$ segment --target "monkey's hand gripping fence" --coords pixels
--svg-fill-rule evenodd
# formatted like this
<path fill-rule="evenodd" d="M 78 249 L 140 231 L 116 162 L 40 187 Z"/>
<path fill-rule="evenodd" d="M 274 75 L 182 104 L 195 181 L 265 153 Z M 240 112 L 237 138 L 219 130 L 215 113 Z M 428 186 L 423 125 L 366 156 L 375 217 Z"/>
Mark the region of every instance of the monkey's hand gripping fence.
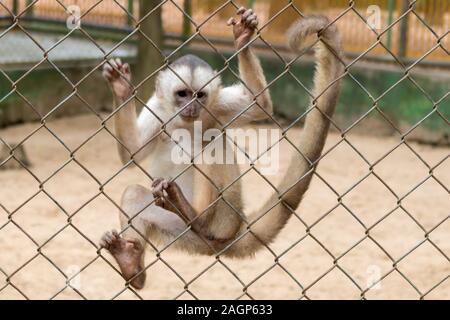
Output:
<path fill-rule="evenodd" d="M 215 1 L 201 9 L 182 1 L 154 1 L 153 8 L 140 14 L 137 1 L 85 1 L 75 20 L 76 28 L 63 29 L 63 35 L 53 42 L 32 28 L 57 24 L 57 20 L 73 10 L 66 1 L 0 1 L 3 28 L 0 34 L 0 42 L 13 35 L 33 43 L 38 53 L 36 61 L 28 61 L 26 71 L 16 74 L 2 61 L 0 72 L 6 87 L 1 88 L 0 106 L 13 96 L 37 119 L 13 146 L 9 142 L 15 132 L 0 131 L 0 141 L 8 150 L 0 165 L 6 167 L 8 162 L 18 162 L 23 171 L 0 171 L 0 298 L 212 298 L 291 298 L 304 299 L 334 297 L 368 298 L 379 297 L 449 298 L 450 286 L 449 149 L 430 150 L 408 140 L 430 118 L 437 118 L 448 128 L 448 111 L 442 107 L 448 98 L 449 90 L 437 97 L 430 95 L 413 73 L 439 51 L 443 61 L 450 57 L 445 41 L 449 32 L 447 23 L 438 31 L 417 8 L 422 1 L 404 1 L 380 28 L 364 28 L 360 33 L 373 40 L 349 41 L 352 25 L 340 25 L 345 45 L 364 44 L 357 54 L 347 52 L 343 78 L 363 94 L 369 106 L 349 124 L 343 125 L 331 119 L 333 134 L 321 157 L 322 165 L 343 161 L 337 166 L 342 175 L 319 169 L 314 174 L 314 184 L 303 200 L 317 193 L 315 200 L 294 211 L 287 227 L 274 244 L 265 244 L 265 249 L 254 258 L 241 262 L 223 258 L 220 254 L 202 258 L 167 251 L 177 240 L 162 247 L 149 242 L 152 253 L 147 255 L 146 264 L 149 280 L 144 291 L 136 291 L 120 277 L 120 272 L 108 253 L 98 247 L 99 230 L 105 231 L 116 225 L 120 194 L 132 179 L 124 175 L 135 160 L 106 172 L 101 167 L 117 156 L 112 147 L 106 155 L 102 145 L 91 146 L 101 134 L 108 144 L 120 143 L 110 125 L 117 111 L 101 112 L 84 98 L 82 88 L 90 77 L 100 73 L 101 66 L 111 57 L 134 58 L 136 40 L 155 51 L 161 64 L 144 76 L 134 87 L 140 94 L 145 85 L 179 53 L 194 46 L 197 50 L 211 52 L 218 57 L 218 77 L 228 72 L 234 80 L 245 84 L 232 66 L 237 54 L 228 55 L 230 42 L 224 38 L 226 17 L 243 4 L 238 1 Z M 314 7 L 304 8 L 295 1 L 255 1 L 254 8 L 260 17 L 258 32 L 252 42 L 262 56 L 270 56 L 283 67 L 270 80 L 267 89 L 276 91 L 278 82 L 288 76 L 289 84 L 315 99 L 293 69 L 296 61 L 309 58 L 304 54 L 295 57 L 287 54 L 278 33 L 270 32 L 273 25 L 285 26 L 282 21 L 287 14 L 292 21 L 308 14 Z M 428 101 L 429 107 L 420 119 L 405 130 L 391 119 L 391 113 L 381 107 L 384 98 L 407 82 Z M 21 85 L 44 65 L 71 89 L 66 97 L 47 110 L 37 107 L 36 97 L 21 93 Z M 368 56 L 375 51 L 383 51 L 383 57 L 375 60 L 377 64 L 400 70 L 401 76 L 380 92 L 371 92 L 354 71 L 361 61 L 373 67 Z M 86 134 L 75 142 L 66 140 L 64 125 L 52 125 L 52 119 L 73 98 L 90 113 L 89 128 L 80 127 Z M 352 132 L 374 114 L 383 120 L 394 135 L 387 143 L 370 152 L 371 137 L 365 143 Z M 428 30 L 431 46 L 417 57 L 409 56 L 404 43 L 394 44 L 392 38 L 403 40 L 406 19 Z M 357 1 L 343 1 L 325 12 L 332 16 L 331 25 L 353 19 L 366 27 L 369 19 Z M 66 74 L 66 67 L 59 63 L 77 59 L 82 44 L 97 47 L 86 73 L 75 81 Z M 279 142 L 294 147 L 290 134 L 314 106 L 310 105 L 284 125 L 276 118 L 270 116 L 270 125 L 280 130 L 283 136 Z M 167 48 L 148 35 L 144 27 L 145 22 L 154 19 L 161 11 Z M 64 150 L 52 165 L 33 160 L 33 153 L 44 159 L 49 156 L 44 144 L 38 144 L 43 134 Z M 94 192 L 80 196 L 68 180 L 60 180 L 66 174 L 76 176 L 75 171 L 96 186 Z M 402 188 L 397 188 L 395 173 L 404 165 L 399 161 L 413 161 L 421 173 L 404 183 Z M 254 174 L 252 182 L 266 185 L 273 193 L 275 184 L 254 166 L 248 166 L 238 179 Z M 138 163 L 131 175 L 141 175 L 151 182 L 159 173 L 147 172 L 144 165 Z M 31 166 L 27 166 L 16 152 L 20 146 L 31 147 Z M 27 53 L 14 38 L 9 47 L 10 57 Z M 123 37 L 112 42 L 98 39 L 107 37 L 103 33 L 120 30 Z M 416 208 L 410 198 L 432 198 L 427 207 Z M 28 225 L 23 212 L 40 213 L 33 223 Z M 92 161 L 86 161 L 85 149 L 98 149 L 89 155 Z M 67 45 L 75 34 L 84 41 Z M 171 138 L 162 122 L 160 135 Z M 61 47 L 63 57 L 51 55 Z M 357 163 L 354 172 L 345 162 Z M 96 206 L 100 198 L 109 205 Z M 47 90 L 36 82 L 35 90 Z M 49 185 L 58 180 L 57 191 Z M 135 99 L 145 106 L 145 101 L 136 95 Z M 429 63 L 430 68 L 446 67 Z M 376 206 L 363 207 L 373 200 Z M 383 169 L 388 162 L 391 170 Z"/>

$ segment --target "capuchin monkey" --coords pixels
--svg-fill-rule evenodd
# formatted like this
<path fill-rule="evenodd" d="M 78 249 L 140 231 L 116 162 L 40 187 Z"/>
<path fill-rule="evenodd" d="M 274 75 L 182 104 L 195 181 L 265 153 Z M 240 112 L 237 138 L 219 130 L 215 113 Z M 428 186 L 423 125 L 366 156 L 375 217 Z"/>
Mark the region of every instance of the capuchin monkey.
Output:
<path fill-rule="evenodd" d="M 166 245 L 190 253 L 240 258 L 251 257 L 262 247 L 272 242 L 285 225 L 293 212 L 298 206 L 309 184 L 325 143 L 330 121 L 336 105 L 339 93 L 339 80 L 343 73 L 340 39 L 336 29 L 326 17 L 318 16 L 305 18 L 294 24 L 288 32 L 289 43 L 295 52 L 301 53 L 306 47 L 307 40 L 314 40 L 317 63 L 314 79 L 313 106 L 307 117 L 298 148 L 303 157 L 293 158 L 278 188 L 258 211 L 246 216 L 243 207 L 238 164 L 186 165 L 177 164 L 170 158 L 175 147 L 191 147 L 191 142 L 175 142 L 168 136 L 177 129 L 185 129 L 194 134 L 194 121 L 201 121 L 203 131 L 213 128 L 221 129 L 230 122 L 240 125 L 253 121 L 268 118 L 273 113 L 271 98 L 259 60 L 248 46 L 258 24 L 257 15 L 250 9 L 240 8 L 237 12 L 238 19 L 232 18 L 227 23 L 233 27 L 235 45 L 238 52 L 240 78 L 243 83 L 224 88 L 217 74 L 206 62 L 195 56 L 189 55 L 179 58 L 158 74 L 154 94 L 137 117 L 129 65 L 116 58 L 104 64 L 103 75 L 111 86 L 117 111 L 114 120 L 120 158 L 124 164 L 138 163 L 147 157 L 151 158 L 149 172 L 162 178 L 155 178 L 151 188 L 135 185 L 127 187 L 122 196 L 120 217 L 122 230 L 120 234 L 116 231 L 107 232 L 100 241 L 100 247 L 108 250 L 116 260 L 125 279 L 136 289 L 143 288 L 146 277 L 144 266 L 144 249 L 147 243 Z"/>

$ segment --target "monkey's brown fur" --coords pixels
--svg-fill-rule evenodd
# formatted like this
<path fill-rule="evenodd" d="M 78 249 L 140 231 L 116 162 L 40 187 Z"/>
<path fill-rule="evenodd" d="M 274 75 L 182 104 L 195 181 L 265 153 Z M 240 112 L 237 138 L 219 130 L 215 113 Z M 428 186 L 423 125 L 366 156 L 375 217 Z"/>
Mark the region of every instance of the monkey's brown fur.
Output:
<path fill-rule="evenodd" d="M 139 186 L 130 186 L 125 191 L 122 200 L 122 209 L 128 216 L 121 215 L 123 234 L 108 231 L 102 239 L 101 246 L 109 250 L 118 262 L 124 277 L 136 288 L 142 288 L 145 282 L 144 253 L 147 238 L 153 242 L 167 244 L 173 242 L 172 246 L 187 252 L 211 255 L 220 253 L 225 256 L 242 258 L 251 256 L 265 244 L 272 242 L 298 206 L 309 185 L 326 140 L 329 127 L 329 119 L 333 114 L 339 94 L 339 79 L 344 71 L 340 61 L 341 49 L 340 39 L 336 29 L 325 17 L 317 16 L 303 19 L 292 26 L 288 33 L 290 46 L 298 52 L 304 49 L 307 39 L 316 38 L 319 31 L 321 39 L 315 46 L 317 62 L 316 72 L 314 77 L 313 104 L 314 108 L 309 112 L 298 148 L 303 156 L 294 157 L 277 190 L 266 202 L 260 210 L 245 217 L 238 214 L 243 211 L 240 182 L 235 182 L 240 173 L 238 165 L 202 165 L 197 167 L 202 173 L 192 168 L 192 175 L 185 179 L 173 181 L 166 177 L 154 181 L 152 190 Z M 181 111 L 182 119 L 165 125 L 166 132 L 178 128 L 192 129 L 191 117 L 202 119 L 203 130 L 222 127 L 214 121 L 214 117 L 227 123 L 251 104 L 255 94 L 257 104 L 237 118 L 239 124 L 266 117 L 272 113 L 272 104 L 264 75 L 258 59 L 247 45 L 257 25 L 256 15 L 252 11 L 241 8 L 238 12 L 241 16 L 240 22 L 230 19 L 229 24 L 233 26 L 237 50 L 241 50 L 239 57 L 240 76 L 251 92 L 242 85 L 223 89 L 218 82 L 210 82 L 207 89 L 201 88 L 186 89 L 183 85 L 173 86 L 174 78 L 164 70 L 158 78 L 155 96 L 147 103 L 154 112 L 161 112 L 161 118 L 166 120 L 165 115 Z M 136 162 L 149 154 L 155 154 L 153 168 L 161 170 L 161 177 L 166 172 L 170 172 L 162 157 L 170 141 L 160 137 L 161 133 L 155 119 L 142 123 L 136 120 L 136 112 L 131 93 L 129 66 L 116 60 L 105 66 L 105 77 L 110 81 L 117 103 L 124 105 L 115 117 L 116 131 L 119 141 L 119 152 L 124 163 L 128 162 L 131 155 Z M 185 60 L 184 65 L 173 66 L 191 80 L 190 87 L 196 86 L 197 80 L 212 71 L 190 58 Z M 199 90 L 208 90 L 202 103 L 209 113 L 190 101 Z M 142 147 L 154 139 L 159 139 L 155 146 Z M 218 192 L 226 187 L 223 193 Z"/>

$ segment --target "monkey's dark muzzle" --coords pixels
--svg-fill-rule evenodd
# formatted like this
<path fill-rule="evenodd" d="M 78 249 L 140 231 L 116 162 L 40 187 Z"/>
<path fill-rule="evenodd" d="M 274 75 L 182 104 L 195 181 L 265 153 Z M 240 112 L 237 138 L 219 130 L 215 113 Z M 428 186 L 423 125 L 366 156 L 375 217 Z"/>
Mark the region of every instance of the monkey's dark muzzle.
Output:
<path fill-rule="evenodd" d="M 189 105 L 183 108 L 183 109 L 180 113 L 181 118 L 185 119 L 183 120 L 191 121 L 195 120 L 200 117 L 200 112 L 202 107 L 199 102 L 194 102 Z"/>

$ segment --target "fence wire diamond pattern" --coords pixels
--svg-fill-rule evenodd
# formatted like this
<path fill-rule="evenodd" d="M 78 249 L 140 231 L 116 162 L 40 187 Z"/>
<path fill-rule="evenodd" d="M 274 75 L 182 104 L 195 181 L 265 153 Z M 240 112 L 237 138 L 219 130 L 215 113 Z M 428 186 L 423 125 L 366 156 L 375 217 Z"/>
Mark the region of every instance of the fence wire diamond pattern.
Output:
<path fill-rule="evenodd" d="M 182 284 L 182 290 L 171 290 L 171 298 L 201 298 L 196 293 L 195 284 L 212 270 L 219 268 L 220 274 L 241 289 L 237 299 L 258 299 L 251 290 L 260 279 L 271 276 L 272 270 L 283 273 L 287 283 L 296 288 L 298 299 L 313 299 L 311 292 L 333 274 L 348 285 L 364 299 L 387 278 L 394 275 L 414 291 L 416 298 L 425 299 L 447 283 L 450 276 L 449 239 L 446 248 L 432 237 L 434 231 L 444 228 L 448 236 L 449 212 L 431 225 L 424 225 L 405 203 L 409 196 L 419 191 L 427 183 L 438 185 L 448 197 L 449 191 L 447 182 L 434 173 L 438 170 L 448 170 L 448 154 L 438 162 L 430 163 L 417 149 L 417 145 L 408 141 L 409 135 L 429 118 L 439 116 L 448 127 L 449 122 L 440 106 L 449 96 L 449 92 L 437 99 L 428 94 L 411 72 L 438 49 L 450 56 L 444 41 L 449 31 L 439 35 L 416 10 L 417 1 L 409 1 L 405 11 L 382 30 L 367 29 L 377 40 L 356 56 L 346 56 L 344 77 L 362 90 L 370 101 L 371 107 L 345 129 L 332 120 L 332 127 L 340 135 L 327 146 L 321 158 L 325 161 L 332 158 L 336 149 L 343 147 L 364 163 L 366 171 L 345 188 L 336 188 L 320 170 L 315 173 L 313 179 L 326 187 L 336 200 L 333 206 L 313 220 L 304 218 L 301 212 L 293 210 L 290 222 L 303 231 L 282 250 L 274 250 L 271 245 L 265 245 L 263 270 L 243 278 L 233 262 L 221 257 L 221 253 L 208 259 L 195 274 L 186 275 L 166 252 L 174 243 L 161 247 L 148 243 L 155 253 L 147 255 L 146 268 L 150 273 L 155 266 L 162 267 Z M 35 296 L 41 298 L 58 298 L 63 292 L 72 291 L 80 298 L 87 299 L 93 296 L 80 288 L 77 280 L 87 270 L 98 266 L 99 261 L 108 266 L 112 277 L 121 274 L 107 253 L 98 247 L 98 239 L 94 238 L 74 221 L 89 210 L 94 210 L 97 199 L 108 199 L 111 209 L 122 211 L 115 195 L 110 194 L 111 185 L 119 180 L 128 167 L 136 163 L 138 172 L 150 180 L 155 179 L 147 172 L 144 166 L 134 161 L 133 155 L 128 163 L 114 171 L 100 176 L 83 159 L 83 150 L 102 134 L 106 140 L 119 142 L 109 124 L 120 108 L 105 115 L 83 97 L 79 89 L 88 78 L 99 71 L 109 58 L 117 56 L 117 48 L 127 45 L 136 36 L 152 45 L 162 57 L 164 64 L 134 88 L 138 91 L 146 80 L 153 79 L 158 71 L 166 68 L 175 55 L 199 39 L 203 42 L 203 47 L 221 57 L 224 66 L 217 73 L 231 72 L 238 81 L 243 82 L 230 66 L 235 56 L 226 57 L 215 40 L 205 33 L 206 25 L 226 8 L 239 8 L 243 3 L 236 1 L 223 1 L 201 21 L 195 20 L 184 10 L 182 1 L 162 1 L 142 18 L 138 18 L 138 10 L 124 1 L 109 1 L 116 10 L 121 10 L 126 25 L 127 35 L 107 49 L 84 26 L 83 21 L 91 18 L 90 14 L 106 1 L 90 1 L 89 8 L 83 8 L 80 27 L 69 31 L 54 44 L 43 44 L 23 23 L 40 1 L 27 1 L 18 9 L 13 10 L 13 1 L 1 1 L 0 6 L 10 19 L 10 24 L 0 32 L 0 40 L 18 30 L 39 48 L 39 61 L 29 66 L 28 70 L 15 79 L 6 71 L 0 69 L 0 73 L 9 83 L 6 94 L 2 93 L 1 102 L 14 94 L 23 101 L 40 121 L 17 145 L 11 145 L 0 135 L 0 141 L 8 150 L 9 155 L 0 162 L 0 167 L 12 161 L 18 163 L 38 188 L 14 209 L 0 203 L 0 242 L 9 242 L 2 234 L 12 228 L 28 243 L 27 250 L 32 253 L 17 266 L 5 268 L 0 259 L 0 294 L 9 294 L 27 299 L 35 297 L 28 293 L 27 282 L 45 281 L 46 273 L 24 278 L 28 281 L 21 280 L 29 267 L 37 263 L 46 265 L 46 272 L 63 277 L 65 284 L 48 297 Z M 429 100 L 432 107 L 422 119 L 406 131 L 399 128 L 379 105 L 380 101 L 404 81 L 408 81 Z M 388 46 L 383 39 L 389 30 L 399 25 L 406 16 L 415 16 L 434 37 L 434 45 L 414 62 L 408 63 L 398 55 L 398 50 Z M 140 29 L 140 23 L 168 4 L 191 24 L 192 33 L 168 53 Z M 376 47 L 382 47 L 392 61 L 404 74 L 378 97 L 369 91 L 352 73 L 352 68 Z M 42 113 L 33 100 L 21 93 L 20 85 L 29 76 L 45 64 L 70 88 L 71 93 L 48 112 Z M 52 53 L 77 31 L 97 50 L 94 58 L 100 55 L 99 62 L 77 81 L 70 79 L 59 65 L 52 60 Z M 61 137 L 61 129 L 52 125 L 50 120 L 67 101 L 76 98 L 96 120 L 96 129 L 84 138 L 83 142 L 75 146 Z M 285 1 L 286 6 L 260 24 L 258 33 L 253 41 L 264 54 L 274 56 L 285 66 L 285 70 L 268 83 L 268 89 L 272 89 L 281 77 L 290 76 L 298 87 L 309 93 L 308 87 L 290 70 L 293 64 L 305 56 L 289 56 L 280 45 L 265 37 L 264 31 L 286 11 L 295 11 L 299 18 L 307 14 L 292 1 Z M 373 113 L 385 120 L 395 133 L 396 142 L 375 159 L 366 155 L 348 134 Z M 36 174 L 34 166 L 27 166 L 17 154 L 20 145 L 31 144 L 39 133 L 56 142 L 68 157 L 46 175 Z M 369 179 L 373 180 L 396 202 L 394 206 L 369 223 L 344 200 L 347 195 L 357 191 Z M 408 152 L 411 158 L 426 168 L 427 175 L 400 192 L 376 168 L 400 149 Z M 408 250 L 399 254 L 392 254 L 392 243 L 387 245 L 376 236 L 376 229 L 400 211 L 406 224 L 414 224 L 422 238 L 409 244 Z M 46 187 L 67 170 L 76 170 L 94 185 L 97 191 L 85 199 L 72 199 L 74 210 L 68 210 L 64 204 L 68 201 L 57 197 Z M 367 284 L 347 268 L 349 257 L 362 245 L 373 246 L 389 263 L 373 282 Z M 20 211 L 42 196 L 47 200 L 49 210 L 57 211 L 62 223 L 43 236 L 32 233 L 23 226 Z M 317 236 L 316 229 L 326 225 L 335 212 L 345 210 L 347 222 L 362 230 L 361 236 L 348 242 L 346 248 L 337 253 L 323 237 Z M 403 270 L 403 263 L 423 248 L 434 251 L 445 271 L 426 287 L 417 284 L 414 275 Z M 283 259 L 307 242 L 317 247 L 324 259 L 331 262 L 326 268 L 316 271 L 314 278 L 303 280 L 294 268 L 286 266 Z M 58 244 L 60 235 L 67 232 L 86 244 L 82 248 L 91 252 L 90 259 L 78 263 L 76 268 L 67 268 L 60 265 L 53 251 L 47 248 Z M 282 131 L 281 141 L 295 148 L 295 143 L 290 140 L 290 133 L 306 115 L 307 111 L 286 126 L 274 117 L 269 118 L 272 125 Z M 354 1 L 346 1 L 347 5 L 334 18 L 330 24 L 336 24 L 347 15 L 357 17 L 366 24 L 365 12 L 361 12 Z M 138 298 L 147 298 L 126 283 L 114 292 L 108 292 L 105 297 L 115 299 L 127 292 Z M 276 191 L 273 182 L 252 166 L 241 172 L 240 179 L 250 173 L 260 176 L 260 181 Z M 52 3 L 64 11 L 68 11 L 68 2 L 56 0 Z M 161 122 L 161 134 L 171 138 Z M 135 95 L 141 105 L 145 106 L 145 100 Z M 7 248 L 18 250 L 12 242 Z M 254 221 L 249 221 L 249 232 Z M 398 229 L 399 238 L 404 235 Z M 196 261 L 196 257 L 184 257 Z M 90 221 L 95 225 L 102 222 Z M 152 280 L 147 286 L 152 287 Z M 228 127 L 231 123 L 222 125 Z"/>

